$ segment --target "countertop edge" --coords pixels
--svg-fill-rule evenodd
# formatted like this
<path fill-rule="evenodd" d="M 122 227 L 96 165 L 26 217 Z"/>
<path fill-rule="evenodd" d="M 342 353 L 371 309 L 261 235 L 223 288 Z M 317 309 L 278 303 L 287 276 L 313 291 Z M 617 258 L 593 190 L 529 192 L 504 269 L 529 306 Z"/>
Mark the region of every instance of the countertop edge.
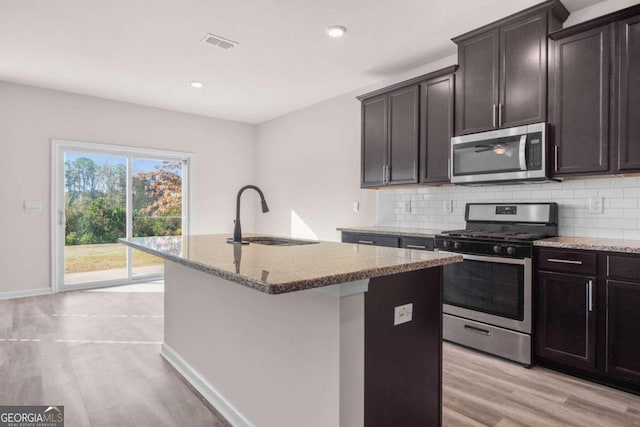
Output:
<path fill-rule="evenodd" d="M 370 227 L 340 227 L 336 228 L 337 231 L 346 232 L 361 233 L 383 235 L 406 237 L 429 238 L 434 238 L 441 231 L 429 229 L 425 229 L 425 231 L 409 230 L 390 230 L 378 229 L 374 226 Z M 387 228 L 393 228 L 392 226 Z"/>
<path fill-rule="evenodd" d="M 573 242 L 569 241 L 557 241 L 555 237 L 550 239 L 544 239 L 533 241 L 534 246 L 539 247 L 543 247 L 563 249 L 572 249 L 598 251 L 613 252 L 635 254 L 640 254 L 640 240 L 636 244 L 639 246 L 629 246 L 628 243 L 622 242 L 619 243 L 603 241 L 598 243 L 594 242 L 583 242 L 577 241 Z"/>
<path fill-rule="evenodd" d="M 275 295 L 318 288 L 365 279 L 390 275 L 424 269 L 438 267 L 449 264 L 463 261 L 462 255 L 442 255 L 442 258 L 427 260 L 400 265 L 367 269 L 349 273 L 325 276 L 307 280 L 301 280 L 276 284 L 270 284 L 249 278 L 240 274 L 233 273 L 193 261 L 187 260 L 179 256 L 169 254 L 146 247 L 124 239 L 118 239 L 119 242 L 136 249 L 208 274 L 225 279 L 267 294 Z"/>

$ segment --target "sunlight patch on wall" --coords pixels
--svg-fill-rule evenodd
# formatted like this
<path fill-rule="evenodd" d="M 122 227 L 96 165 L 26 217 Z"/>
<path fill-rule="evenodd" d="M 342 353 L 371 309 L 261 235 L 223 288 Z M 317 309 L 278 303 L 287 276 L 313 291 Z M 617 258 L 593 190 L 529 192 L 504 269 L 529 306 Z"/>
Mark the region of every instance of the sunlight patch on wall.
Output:
<path fill-rule="evenodd" d="M 291 210 L 291 236 L 297 238 L 302 238 L 309 239 L 318 240 L 318 236 L 295 211 Z"/>

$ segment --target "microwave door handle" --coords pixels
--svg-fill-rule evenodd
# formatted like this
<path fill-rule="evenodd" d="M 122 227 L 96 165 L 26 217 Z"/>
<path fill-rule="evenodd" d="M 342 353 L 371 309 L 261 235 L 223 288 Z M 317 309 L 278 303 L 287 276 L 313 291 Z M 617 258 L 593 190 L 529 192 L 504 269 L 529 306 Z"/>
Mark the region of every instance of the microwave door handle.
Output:
<path fill-rule="evenodd" d="M 526 157 L 526 149 L 527 135 L 521 135 L 519 145 L 519 160 L 520 168 L 523 172 L 527 170 Z"/>

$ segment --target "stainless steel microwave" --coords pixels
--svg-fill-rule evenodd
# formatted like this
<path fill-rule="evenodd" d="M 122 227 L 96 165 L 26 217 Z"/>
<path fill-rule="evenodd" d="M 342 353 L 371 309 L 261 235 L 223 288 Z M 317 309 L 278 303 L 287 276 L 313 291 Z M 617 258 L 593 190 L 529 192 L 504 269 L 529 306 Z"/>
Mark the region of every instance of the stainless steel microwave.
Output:
<path fill-rule="evenodd" d="M 451 182 L 459 184 L 472 184 L 504 182 L 548 181 L 547 166 L 547 148 L 548 126 L 545 122 L 535 124 L 454 137 L 451 140 Z"/>

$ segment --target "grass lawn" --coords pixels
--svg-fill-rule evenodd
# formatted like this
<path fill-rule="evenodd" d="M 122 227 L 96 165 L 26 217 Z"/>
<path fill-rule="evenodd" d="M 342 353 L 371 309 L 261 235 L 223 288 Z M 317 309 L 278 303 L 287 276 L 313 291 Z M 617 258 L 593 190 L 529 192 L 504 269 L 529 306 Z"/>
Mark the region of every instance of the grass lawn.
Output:
<path fill-rule="evenodd" d="M 65 273 L 76 273 L 126 268 L 126 246 L 118 243 L 108 244 L 76 245 L 65 246 Z M 133 250 L 133 261 L 134 267 L 139 267 L 157 265 L 162 264 L 162 259 L 137 250 Z"/>

